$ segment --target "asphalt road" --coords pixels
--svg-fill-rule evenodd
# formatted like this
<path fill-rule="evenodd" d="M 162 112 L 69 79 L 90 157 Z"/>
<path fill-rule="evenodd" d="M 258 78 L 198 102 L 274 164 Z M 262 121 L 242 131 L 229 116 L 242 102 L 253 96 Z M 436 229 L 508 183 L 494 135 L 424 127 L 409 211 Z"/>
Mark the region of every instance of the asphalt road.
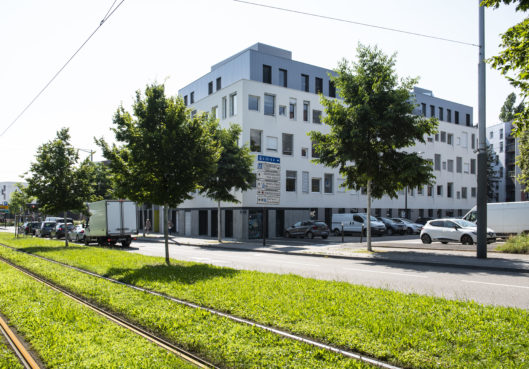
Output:
<path fill-rule="evenodd" d="M 459 300 L 472 300 L 480 303 L 524 308 L 529 310 L 529 274 L 494 271 L 488 271 L 440 266 L 424 266 L 415 264 L 389 263 L 373 260 L 349 260 L 299 255 L 274 254 L 250 251 L 237 251 L 184 246 L 170 245 L 170 256 L 175 259 L 205 263 L 238 269 L 287 274 L 291 273 L 307 277 L 328 280 L 334 280 L 404 292 L 436 296 Z M 135 242 L 129 252 L 135 252 L 147 255 L 164 256 L 164 243 Z M 296 243 L 306 241 L 300 240 L 291 240 Z M 322 240 L 310 240 L 315 243 Z"/>

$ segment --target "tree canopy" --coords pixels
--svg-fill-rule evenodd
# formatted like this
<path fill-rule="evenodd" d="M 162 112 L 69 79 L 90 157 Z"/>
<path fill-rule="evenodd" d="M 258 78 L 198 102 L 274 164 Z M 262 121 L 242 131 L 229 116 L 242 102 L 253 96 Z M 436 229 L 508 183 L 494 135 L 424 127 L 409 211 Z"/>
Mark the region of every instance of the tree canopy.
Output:
<path fill-rule="evenodd" d="M 522 112 L 525 104 L 521 103 L 515 106 L 516 100 L 516 95 L 513 91 L 513 93 L 509 94 L 501 109 L 500 113 L 499 118 L 502 122 L 509 122 L 513 121 L 516 117 L 516 115 Z"/>

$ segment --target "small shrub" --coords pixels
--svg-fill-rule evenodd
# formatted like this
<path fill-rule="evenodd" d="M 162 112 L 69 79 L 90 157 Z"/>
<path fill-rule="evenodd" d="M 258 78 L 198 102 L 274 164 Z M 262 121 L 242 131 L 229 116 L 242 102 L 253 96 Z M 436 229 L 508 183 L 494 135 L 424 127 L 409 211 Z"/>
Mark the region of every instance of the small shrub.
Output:
<path fill-rule="evenodd" d="M 523 254 L 529 254 L 529 235 L 520 235 L 518 236 L 510 237 L 504 244 L 497 247 L 496 250 L 504 253 Z"/>

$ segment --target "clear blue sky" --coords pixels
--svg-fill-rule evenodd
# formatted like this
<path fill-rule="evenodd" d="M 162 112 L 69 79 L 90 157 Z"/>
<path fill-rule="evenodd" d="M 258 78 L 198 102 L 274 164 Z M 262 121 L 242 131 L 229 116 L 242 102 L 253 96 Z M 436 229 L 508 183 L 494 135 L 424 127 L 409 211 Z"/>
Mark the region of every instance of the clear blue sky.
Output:
<path fill-rule="evenodd" d="M 73 146 L 84 149 L 97 149 L 92 137 L 105 137 L 112 141 L 112 115 L 121 102 L 128 109 L 136 91 L 155 81 L 166 82 L 167 93 L 174 96 L 180 88 L 209 71 L 212 65 L 257 42 L 262 42 L 292 51 L 293 59 L 333 69 L 341 58 L 354 59 L 357 42 L 372 45 L 376 44 L 386 53 L 397 53 L 397 69 L 400 76 L 420 76 L 419 86 L 433 91 L 435 96 L 473 106 L 477 121 L 477 47 L 455 44 L 252 6 L 229 0 L 202 0 L 186 1 L 154 0 L 148 1 L 126 0 L 123 4 L 48 89 L 9 131 L 0 138 L 1 171 L 0 181 L 18 181 L 20 175 L 27 171 L 39 145 L 53 138 L 60 127 L 70 127 Z M 0 15 L 0 46 L 3 54 L 0 60 L 0 132 L 10 123 L 97 26 L 114 0 L 69 1 L 65 0 L 3 0 Z M 478 44 L 478 0 L 375 0 L 369 1 L 347 0 L 254 0 L 262 3 L 387 27 L 395 28 Z M 503 7 L 497 10 L 486 10 L 486 57 L 498 53 L 499 34 L 524 18 L 526 14 L 515 12 L 513 7 Z M 487 68 L 487 125 L 497 124 L 499 111 L 506 97 L 513 89 L 499 73 Z M 98 151 L 94 159 L 102 158 Z"/>

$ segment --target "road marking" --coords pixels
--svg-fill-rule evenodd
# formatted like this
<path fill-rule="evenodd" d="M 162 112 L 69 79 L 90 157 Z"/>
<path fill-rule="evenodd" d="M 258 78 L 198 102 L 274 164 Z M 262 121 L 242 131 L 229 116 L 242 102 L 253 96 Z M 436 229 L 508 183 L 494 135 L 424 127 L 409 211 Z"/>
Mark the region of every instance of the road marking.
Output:
<path fill-rule="evenodd" d="M 471 283 L 481 284 L 498 286 L 505 287 L 511 287 L 516 288 L 529 289 L 529 286 L 523 286 L 506 284 L 487 282 L 476 281 L 468 280 L 462 280 L 462 282 Z"/>
<path fill-rule="evenodd" d="M 345 270 L 358 271 L 362 272 L 375 273 L 384 274 L 395 275 L 412 277 L 423 278 L 427 278 L 429 277 L 421 275 L 415 274 L 401 273 L 391 272 L 387 272 L 370 270 L 353 268 L 342 268 Z"/>
<path fill-rule="evenodd" d="M 218 260 L 207 258 L 193 257 L 189 258 L 198 262 L 206 263 L 210 264 L 217 263 L 227 263 L 227 261 Z"/>
<path fill-rule="evenodd" d="M 283 261 L 283 263 L 298 265 L 307 266 L 319 267 L 320 265 L 315 264 L 303 263 L 293 262 Z"/>

